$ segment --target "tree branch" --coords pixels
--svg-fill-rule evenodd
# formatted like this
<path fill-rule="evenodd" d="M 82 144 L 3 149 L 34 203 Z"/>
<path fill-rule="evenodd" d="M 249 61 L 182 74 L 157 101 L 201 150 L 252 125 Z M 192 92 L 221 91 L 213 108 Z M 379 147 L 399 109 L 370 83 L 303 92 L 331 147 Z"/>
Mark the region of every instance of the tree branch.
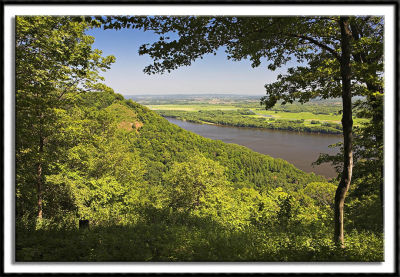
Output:
<path fill-rule="evenodd" d="M 339 60 L 340 60 L 340 56 L 335 50 L 328 46 L 324 44 L 313 38 L 307 36 L 294 34 L 286 34 L 289 36 L 296 37 L 305 40 L 307 40 L 312 43 L 318 46 L 332 54 Z"/>

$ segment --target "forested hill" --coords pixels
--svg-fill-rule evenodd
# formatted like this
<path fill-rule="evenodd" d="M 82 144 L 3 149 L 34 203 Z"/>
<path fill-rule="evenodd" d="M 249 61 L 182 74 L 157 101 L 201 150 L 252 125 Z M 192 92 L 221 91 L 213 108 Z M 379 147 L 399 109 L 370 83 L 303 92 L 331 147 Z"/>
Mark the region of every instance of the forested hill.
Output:
<path fill-rule="evenodd" d="M 35 188 L 29 184 L 32 177 L 24 168 L 30 168 L 29 152 L 23 151 L 18 155 L 17 194 L 17 260 L 79 261 L 166 260 L 315 260 L 336 259 L 335 252 L 323 252 L 334 246 L 330 236 L 332 226 L 331 217 L 335 185 L 326 182 L 323 177 L 305 173 L 285 161 L 254 152 L 244 147 L 207 139 L 178 127 L 145 107 L 105 89 L 104 91 L 81 93 L 67 110 L 59 109 L 55 111 L 57 132 L 48 138 L 48 143 L 57 147 L 47 147 L 43 189 L 43 218 L 37 219 Z M 89 220 L 90 232 L 77 231 L 78 220 Z M 359 260 L 361 256 L 353 254 L 364 250 L 348 248 L 349 254 L 340 258 Z M 381 247 L 375 245 L 377 253 L 372 254 L 371 259 L 380 259 Z M 380 244 L 379 238 L 369 236 L 371 243 Z M 353 240 L 365 240 L 364 235 L 356 235 Z"/>

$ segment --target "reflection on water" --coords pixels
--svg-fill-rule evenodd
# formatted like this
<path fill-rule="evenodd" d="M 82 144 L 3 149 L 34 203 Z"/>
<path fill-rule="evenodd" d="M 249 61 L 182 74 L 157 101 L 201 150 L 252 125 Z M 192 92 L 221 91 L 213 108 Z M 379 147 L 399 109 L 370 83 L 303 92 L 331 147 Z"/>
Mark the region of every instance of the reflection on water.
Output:
<path fill-rule="evenodd" d="M 328 164 L 312 167 L 311 163 L 315 161 L 321 153 L 335 154 L 338 150 L 327 147 L 342 140 L 341 136 L 305 133 L 262 129 L 244 128 L 231 127 L 210 125 L 206 124 L 197 124 L 179 120 L 172 118 L 165 118 L 170 122 L 179 126 L 187 130 L 208 138 L 219 140 L 228 143 L 233 143 L 245 146 L 257 152 L 269 155 L 275 158 L 281 158 L 293 164 L 298 168 L 306 172 L 314 172 L 317 174 L 322 175 L 328 178 L 337 177 L 334 168 Z"/>

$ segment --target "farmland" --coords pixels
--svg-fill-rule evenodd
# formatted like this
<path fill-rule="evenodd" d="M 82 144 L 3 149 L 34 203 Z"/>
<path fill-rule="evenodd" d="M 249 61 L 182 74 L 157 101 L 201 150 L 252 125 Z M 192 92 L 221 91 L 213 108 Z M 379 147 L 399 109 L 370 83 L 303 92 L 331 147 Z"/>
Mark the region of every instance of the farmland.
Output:
<path fill-rule="evenodd" d="M 340 101 L 326 100 L 318 100 L 303 104 L 297 103 L 283 105 L 279 104 L 269 110 L 265 110 L 259 103 L 259 98 L 252 96 L 247 97 L 217 96 L 216 97 L 210 96 L 186 98 L 185 99 L 177 97 L 172 98 L 156 99 L 152 101 L 151 97 L 142 99 L 142 103 L 152 110 L 163 116 L 198 123 L 223 125 L 239 127 L 243 127 L 286 130 L 292 131 L 333 134 L 340 134 L 342 129 L 341 122 L 341 105 Z M 354 125 L 358 126 L 367 121 L 362 118 L 354 117 Z"/>

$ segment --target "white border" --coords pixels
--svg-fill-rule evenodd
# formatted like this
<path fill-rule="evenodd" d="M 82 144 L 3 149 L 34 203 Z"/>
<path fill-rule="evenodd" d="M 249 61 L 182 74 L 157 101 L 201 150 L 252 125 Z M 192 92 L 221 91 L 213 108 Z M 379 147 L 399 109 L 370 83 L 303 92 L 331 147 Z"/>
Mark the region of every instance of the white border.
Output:
<path fill-rule="evenodd" d="M 4 99 L 5 122 L 4 147 L 4 229 L 4 271 L 8 273 L 39 272 L 97 272 L 122 273 L 135 272 L 139 273 L 148 272 L 202 272 L 206 273 L 237 272 L 273 272 L 284 273 L 295 272 L 308 273 L 312 272 L 319 273 L 333 272 L 384 273 L 394 272 L 394 210 L 395 183 L 394 176 L 395 149 L 394 134 L 395 103 L 394 68 L 395 53 L 394 30 L 394 6 L 382 5 L 368 5 L 364 6 L 356 5 L 261 5 L 178 5 L 83 5 L 4 5 L 4 12 L 4 64 L 5 68 Z M 95 15 L 249 15 L 385 15 L 385 147 L 385 262 L 381 263 L 216 263 L 153 263 L 149 264 L 139 263 L 38 263 L 34 264 L 24 263 L 13 264 L 12 250 L 14 239 L 12 232 L 14 209 L 12 202 L 14 173 L 12 164 L 14 160 L 13 131 L 13 106 L 14 89 L 12 81 L 14 77 L 13 66 L 14 59 L 12 50 L 14 37 L 14 32 L 12 23 L 15 15 Z"/>

